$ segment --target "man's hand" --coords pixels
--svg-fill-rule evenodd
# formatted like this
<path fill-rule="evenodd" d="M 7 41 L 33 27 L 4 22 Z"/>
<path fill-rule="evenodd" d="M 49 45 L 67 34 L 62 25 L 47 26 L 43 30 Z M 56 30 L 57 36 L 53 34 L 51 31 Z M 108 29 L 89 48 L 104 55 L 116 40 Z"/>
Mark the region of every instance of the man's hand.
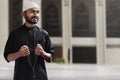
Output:
<path fill-rule="evenodd" d="M 36 48 L 35 49 L 35 54 L 42 57 L 46 60 L 50 60 L 51 56 L 51 54 L 44 51 L 44 50 L 40 44 L 37 44 Z"/>
<path fill-rule="evenodd" d="M 44 53 L 44 51 L 41 45 L 39 44 L 38 43 L 35 49 L 35 54 L 39 56 L 39 55 L 43 55 Z"/>
<path fill-rule="evenodd" d="M 10 53 L 7 57 L 8 62 L 9 61 L 12 61 L 18 59 L 20 57 L 24 57 L 30 55 L 30 52 L 28 46 L 24 45 L 20 48 L 20 50 L 14 53 Z"/>
<path fill-rule="evenodd" d="M 30 54 L 30 52 L 28 46 L 24 45 L 23 45 L 18 52 L 20 55 L 24 57 L 25 56 L 31 55 Z"/>

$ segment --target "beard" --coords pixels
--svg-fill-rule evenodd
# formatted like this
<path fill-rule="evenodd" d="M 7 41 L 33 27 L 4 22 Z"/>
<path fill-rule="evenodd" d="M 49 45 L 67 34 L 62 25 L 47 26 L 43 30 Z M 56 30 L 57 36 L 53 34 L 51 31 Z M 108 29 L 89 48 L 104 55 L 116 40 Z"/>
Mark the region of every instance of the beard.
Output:
<path fill-rule="evenodd" d="M 31 24 L 37 24 L 37 21 L 38 23 L 39 17 L 37 16 L 28 17 L 25 13 L 25 18 L 26 22 L 30 23 Z"/>

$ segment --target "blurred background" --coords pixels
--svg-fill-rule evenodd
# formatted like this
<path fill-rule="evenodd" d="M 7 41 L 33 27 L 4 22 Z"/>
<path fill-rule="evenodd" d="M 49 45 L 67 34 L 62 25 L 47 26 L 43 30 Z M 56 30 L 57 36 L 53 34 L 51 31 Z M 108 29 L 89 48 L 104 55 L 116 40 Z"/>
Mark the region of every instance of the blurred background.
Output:
<path fill-rule="evenodd" d="M 120 4 L 120 0 L 1 0 L 0 3 L 0 80 L 12 80 L 14 64 L 14 62 L 9 63 L 9 64 L 4 60 L 3 55 L 4 47 L 10 31 L 11 31 L 15 28 L 19 27 L 20 25 L 24 23 L 24 21 L 21 15 L 22 10 L 24 2 L 33 1 L 37 2 L 40 6 L 40 20 L 38 24 L 38 26 L 48 31 L 55 49 L 55 53 L 53 59 L 53 63 L 47 63 L 48 74 L 50 78 L 50 80 L 74 80 L 72 79 L 81 80 L 114 80 L 120 80 L 119 75 L 120 77 L 120 66 L 119 68 L 120 62 Z M 86 77 L 86 74 L 88 78 L 84 78 Z M 77 75 L 74 74 L 76 73 Z"/>

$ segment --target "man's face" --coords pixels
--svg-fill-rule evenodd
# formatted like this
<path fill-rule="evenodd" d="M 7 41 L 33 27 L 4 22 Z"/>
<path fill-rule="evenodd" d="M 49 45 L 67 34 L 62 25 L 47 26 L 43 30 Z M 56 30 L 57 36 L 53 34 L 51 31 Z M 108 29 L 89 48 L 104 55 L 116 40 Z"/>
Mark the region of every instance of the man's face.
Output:
<path fill-rule="evenodd" d="M 39 9 L 38 9 L 33 8 L 29 9 L 23 13 L 25 14 L 24 17 L 26 22 L 32 24 L 36 24 L 38 22 L 39 18 Z"/>

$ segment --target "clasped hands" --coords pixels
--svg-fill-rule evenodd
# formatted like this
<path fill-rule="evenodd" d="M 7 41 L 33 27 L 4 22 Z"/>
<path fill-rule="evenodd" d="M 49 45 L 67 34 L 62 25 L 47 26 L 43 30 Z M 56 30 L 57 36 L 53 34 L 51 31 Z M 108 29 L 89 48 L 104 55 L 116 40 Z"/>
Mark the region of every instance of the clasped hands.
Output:
<path fill-rule="evenodd" d="M 19 55 L 26 57 L 24 56 L 29 56 L 30 54 L 30 50 L 28 46 L 24 45 L 23 45 L 18 52 L 21 54 Z M 41 45 L 39 44 L 38 43 L 35 49 L 35 54 L 39 56 L 41 56 L 45 54 L 45 52 Z"/>

